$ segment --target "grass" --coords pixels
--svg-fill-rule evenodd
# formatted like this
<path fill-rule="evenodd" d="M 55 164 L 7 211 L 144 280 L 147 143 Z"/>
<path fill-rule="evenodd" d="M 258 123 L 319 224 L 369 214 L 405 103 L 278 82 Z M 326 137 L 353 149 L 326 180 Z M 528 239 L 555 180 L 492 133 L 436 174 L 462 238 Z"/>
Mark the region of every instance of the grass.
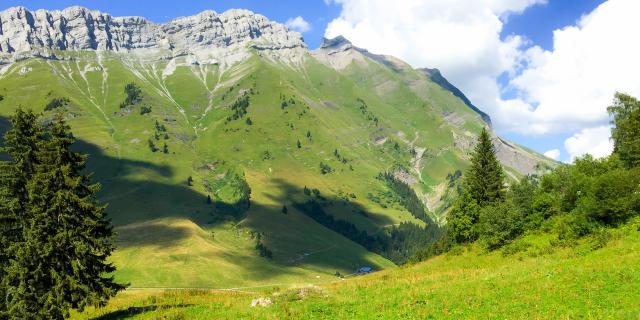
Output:
<path fill-rule="evenodd" d="M 103 188 L 99 195 L 118 232 L 118 248 L 111 259 L 119 269 L 115 277 L 136 287 L 209 287 L 220 288 L 276 283 L 292 284 L 325 282 L 337 272 L 347 275 L 363 265 L 372 265 L 378 269 L 395 268 L 393 263 L 315 222 L 293 208 L 292 203 L 306 201 L 304 187 L 317 188 L 327 200 L 326 212 L 372 234 L 406 221 L 419 222 L 403 208 L 385 208 L 367 198 L 368 194 L 388 191 L 386 186 L 374 177 L 398 164 L 411 168 L 411 148 L 432 150 L 436 158 L 422 160 L 421 177 L 413 186 L 418 190 L 437 190 L 448 174 L 464 167 L 467 162 L 462 150 L 454 146 L 451 133 L 480 129 L 480 118 L 456 98 L 413 70 L 395 72 L 378 64 L 354 65 L 340 73 L 309 58 L 302 71 L 261 59 L 256 55 L 224 70 L 214 65 L 191 65 L 183 56 L 174 60 L 144 61 L 124 54 L 85 52 L 59 52 L 60 60 L 28 59 L 15 63 L 0 79 L 0 120 L 6 119 L 18 105 L 41 111 L 53 97 L 68 97 L 71 103 L 64 111 L 75 135 L 81 140 L 77 148 L 89 154 L 88 168 Z M 241 214 L 229 215 L 206 203 L 207 195 L 223 203 L 233 203 L 233 190 L 224 186 L 210 192 L 205 187 L 205 180 L 214 179 L 230 171 L 243 173 L 251 189 L 251 209 Z M 254 124 L 248 125 L 245 118 L 227 122 L 231 104 L 245 92 L 251 92 L 247 115 Z M 135 82 L 143 90 L 143 102 L 128 112 L 119 107 L 125 98 L 124 85 Z M 247 232 L 260 232 L 265 245 L 273 252 L 273 260 L 261 258 Z M 443 112 L 456 112 L 466 123 L 455 127 L 443 118 Z M 167 128 L 168 137 L 154 138 L 156 121 Z M 150 138 L 159 149 L 168 144 L 169 153 L 152 152 L 147 144 Z M 321 175 L 319 165 L 322 161 L 333 168 L 333 173 Z M 281 96 L 296 100 L 293 106 L 281 109 Z M 365 99 L 369 113 L 365 115 L 359 108 L 358 98 Z M 139 112 L 142 105 L 151 107 L 151 113 L 143 115 Z M 334 156 L 334 149 L 349 161 L 345 164 Z M 386 144 L 376 145 L 376 138 L 389 138 Z M 377 126 L 368 118 L 371 114 L 380 119 Z M 290 209 L 287 215 L 280 211 L 285 204 Z M 187 186 L 186 179 L 192 176 L 194 185 Z M 32 68 L 27 74 L 19 71 L 24 67 Z M 345 201 L 343 194 L 353 194 Z"/>
<path fill-rule="evenodd" d="M 460 248 L 454 252 L 414 265 L 374 273 L 370 275 L 337 280 L 319 286 L 254 288 L 239 289 L 235 291 L 159 290 L 131 290 L 121 293 L 104 308 L 75 315 L 75 318 L 121 319 L 209 319 L 213 318 L 246 319 L 435 319 L 443 318 L 456 319 L 561 319 L 584 318 L 607 319 L 639 319 L 640 313 L 637 303 L 640 299 L 640 251 L 640 220 L 610 231 L 609 241 L 603 244 L 599 238 L 584 238 L 570 247 L 557 247 L 551 235 L 541 234 L 528 235 L 500 251 L 488 253 L 477 247 Z M 267 307 L 250 307 L 252 301 L 260 297 L 272 299 L 273 304 Z"/>

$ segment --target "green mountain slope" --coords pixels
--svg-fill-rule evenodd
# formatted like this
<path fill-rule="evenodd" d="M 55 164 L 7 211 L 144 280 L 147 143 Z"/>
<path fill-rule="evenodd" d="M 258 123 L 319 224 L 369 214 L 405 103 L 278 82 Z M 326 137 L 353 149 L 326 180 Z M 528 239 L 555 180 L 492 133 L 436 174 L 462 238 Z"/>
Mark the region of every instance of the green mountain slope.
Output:
<path fill-rule="evenodd" d="M 466 167 L 475 134 L 486 124 L 480 115 L 423 73 L 394 58 L 374 55 L 339 41 L 295 60 L 274 58 L 249 45 L 247 57 L 232 63 L 200 63 L 189 55 L 165 56 L 103 51 L 53 51 L 54 58 L 29 57 L 4 66 L 0 78 L 0 116 L 5 119 L 19 106 L 32 108 L 50 117 L 56 112 L 64 113 L 80 142 L 77 148 L 92 155 L 87 165 L 103 188 L 100 194 L 118 231 L 118 249 L 113 258 L 119 270 L 116 277 L 136 287 L 219 287 L 324 282 L 334 279 L 334 273 L 348 274 L 366 264 L 378 269 L 391 268 L 407 254 L 406 249 L 380 250 L 379 238 L 390 237 L 404 221 L 423 227 L 432 235 L 443 221 L 460 174 Z M 496 137 L 496 146 L 510 176 L 516 178 L 553 164 L 548 160 Z M 414 190 L 415 198 L 408 198 L 380 174 L 386 172 Z M 419 202 L 429 218 L 421 218 L 407 201 Z M 124 88 L 133 83 L 141 94 L 127 95 Z"/>

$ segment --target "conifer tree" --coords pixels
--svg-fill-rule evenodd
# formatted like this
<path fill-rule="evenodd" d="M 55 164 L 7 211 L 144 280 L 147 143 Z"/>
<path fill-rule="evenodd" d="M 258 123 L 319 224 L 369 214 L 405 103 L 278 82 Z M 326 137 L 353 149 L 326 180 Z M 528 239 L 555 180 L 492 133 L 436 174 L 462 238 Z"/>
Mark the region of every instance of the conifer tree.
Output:
<path fill-rule="evenodd" d="M 478 225 L 480 214 L 480 210 L 485 206 L 500 200 L 504 199 L 504 175 L 500 164 L 496 157 L 494 148 L 487 130 L 483 128 L 474 151 L 471 158 L 471 166 L 466 174 L 461 194 L 459 198 L 455 201 L 449 214 L 448 221 L 448 228 L 449 238 L 455 242 L 460 243 L 471 242 L 477 240 L 479 232 Z"/>
<path fill-rule="evenodd" d="M 99 184 L 91 184 L 89 177 L 82 174 L 87 156 L 69 150 L 75 139 L 60 116 L 47 128 L 45 139 L 38 140 L 33 174 L 26 185 L 27 203 L 22 209 L 28 218 L 22 223 L 22 241 L 10 249 L 11 258 L 6 275 L 8 285 L 6 295 L 8 313 L 12 319 L 63 319 L 69 316 L 69 309 L 81 310 L 90 305 L 100 306 L 124 287 L 114 282 L 113 276 L 107 276 L 116 269 L 105 261 L 114 249 L 112 228 L 105 216 L 104 207 L 98 204 L 95 195 L 100 188 Z"/>
<path fill-rule="evenodd" d="M 482 206 L 495 201 L 503 199 L 504 195 L 504 174 L 501 166 L 496 156 L 494 148 L 487 130 L 483 128 L 474 151 L 471 158 L 471 166 L 465 178 L 465 187 L 470 196 L 478 205 Z"/>
<path fill-rule="evenodd" d="M 4 135 L 4 144 L 0 151 L 3 156 L 8 156 L 7 161 L 0 161 L 0 244 L 0 292 L 0 319 L 8 318 L 6 299 L 7 290 L 11 285 L 7 274 L 11 253 L 22 241 L 22 227 L 29 219 L 26 208 L 28 200 L 27 184 L 31 179 L 38 161 L 37 157 L 38 143 L 43 137 L 43 129 L 37 120 L 37 115 L 32 112 L 18 109 L 11 118 L 11 129 Z"/>

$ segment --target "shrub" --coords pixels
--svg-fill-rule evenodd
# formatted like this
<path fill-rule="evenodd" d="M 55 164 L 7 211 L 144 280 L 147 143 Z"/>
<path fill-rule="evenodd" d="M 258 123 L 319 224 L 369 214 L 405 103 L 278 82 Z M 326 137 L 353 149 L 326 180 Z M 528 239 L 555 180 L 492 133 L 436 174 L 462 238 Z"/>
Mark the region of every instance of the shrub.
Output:
<path fill-rule="evenodd" d="M 323 162 L 320 162 L 320 171 L 322 175 L 325 175 L 333 172 L 334 170 L 327 164 Z"/>
<path fill-rule="evenodd" d="M 69 98 L 62 97 L 64 98 L 53 98 L 45 107 L 45 111 L 50 111 L 68 105 L 70 102 Z"/>
<path fill-rule="evenodd" d="M 143 115 L 151 113 L 152 109 L 150 106 L 142 106 L 140 110 L 140 115 Z"/>
<path fill-rule="evenodd" d="M 589 234 L 593 231 L 596 225 L 583 214 L 565 214 L 556 218 L 553 232 L 557 235 L 558 244 L 567 246 L 571 246 L 575 244 L 576 240 Z"/>
<path fill-rule="evenodd" d="M 479 237 L 480 241 L 487 249 L 492 250 L 499 248 L 510 242 L 522 233 L 523 229 L 523 214 L 509 201 L 496 203 L 485 207 L 480 211 L 480 233 Z"/>
<path fill-rule="evenodd" d="M 640 170 L 630 170 L 618 169 L 593 178 L 592 182 L 578 202 L 576 210 L 579 213 L 604 224 L 611 225 L 623 222 L 635 215 L 640 211 Z"/>
<path fill-rule="evenodd" d="M 134 105 L 142 101 L 142 90 L 134 83 L 130 83 L 125 86 L 124 91 L 127 96 L 126 97 L 124 101 L 120 104 L 120 108 L 123 109 L 129 106 Z"/>

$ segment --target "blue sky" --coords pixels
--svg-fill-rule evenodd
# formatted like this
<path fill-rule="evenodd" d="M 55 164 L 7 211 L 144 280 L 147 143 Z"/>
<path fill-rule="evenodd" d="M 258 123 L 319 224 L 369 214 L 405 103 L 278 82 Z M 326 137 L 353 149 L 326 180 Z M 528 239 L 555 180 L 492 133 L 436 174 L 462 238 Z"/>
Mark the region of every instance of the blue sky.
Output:
<path fill-rule="evenodd" d="M 275 1 L 253 0 L 218 1 L 120 1 L 60 0 L 56 1 L 30 0 L 2 0 L 2 8 L 21 5 L 31 9 L 59 9 L 74 5 L 79 5 L 109 13 L 115 16 L 130 15 L 139 15 L 156 22 L 164 22 L 179 16 L 191 15 L 207 9 L 222 12 L 231 8 L 245 8 L 264 15 L 273 20 L 284 23 L 289 19 L 301 16 L 310 26 L 310 30 L 302 34 L 310 48 L 317 48 L 324 33 L 345 33 L 355 44 L 379 53 L 394 54 L 418 67 L 439 67 L 450 81 L 463 90 L 480 108 L 491 114 L 499 134 L 542 153 L 556 148 L 560 152 L 559 160 L 568 160 L 583 149 L 590 151 L 588 143 L 582 141 L 583 148 L 566 148 L 566 141 L 572 137 L 585 138 L 581 133 L 597 125 L 605 125 L 601 116 L 598 121 L 585 120 L 581 122 L 568 123 L 566 128 L 558 128 L 557 123 L 552 124 L 527 122 L 522 119 L 528 115 L 532 116 L 536 114 L 532 111 L 516 113 L 510 118 L 503 116 L 505 109 L 494 106 L 495 97 L 482 94 L 493 86 L 499 89 L 497 98 L 502 104 L 517 103 L 535 110 L 539 103 L 550 103 L 542 98 L 530 97 L 535 88 L 513 86 L 523 79 L 517 79 L 522 70 L 515 68 L 505 68 L 487 71 L 481 66 L 474 65 L 473 49 L 467 59 L 469 64 L 456 65 L 454 61 L 416 57 L 417 49 L 409 47 L 403 52 L 379 44 L 376 32 L 381 32 L 380 39 L 384 38 L 381 31 L 391 30 L 391 38 L 383 39 L 391 43 L 395 38 L 393 21 L 399 25 L 407 24 L 411 31 L 411 17 L 393 17 L 394 7 L 411 6 L 408 1 L 389 2 L 385 0 L 368 1 L 362 0 L 339 0 Z M 509 37 L 519 36 L 523 42 L 515 49 L 519 55 L 530 57 L 528 49 L 536 46 L 550 54 L 554 53 L 554 31 L 569 26 L 575 25 L 580 18 L 596 9 L 604 0 L 539 0 L 537 5 L 524 0 L 502 0 L 512 6 L 524 5 L 521 13 L 513 14 L 507 9 L 487 4 L 487 8 L 504 23 L 493 40 L 501 49 L 510 48 Z M 374 26 L 369 25 L 369 35 L 356 25 L 371 18 Z M 417 28 L 432 16 L 426 14 L 413 17 Z M 477 14 L 486 8 L 473 8 L 478 2 L 464 2 Z M 452 39 L 450 43 L 441 46 L 451 46 L 453 51 L 460 40 Z M 522 127 L 547 127 L 556 129 L 541 129 L 535 132 Z M 434 9 L 421 3 L 416 6 L 424 11 Z M 493 51 L 491 46 L 478 51 L 478 55 Z M 546 79 L 541 70 L 535 70 L 540 79 Z M 376 10 L 382 12 L 377 16 L 366 16 Z M 412 41 L 416 38 L 399 38 L 399 41 Z M 610 0 L 619 4 L 626 0 Z M 521 68 L 526 70 L 529 66 L 525 63 Z M 384 19 L 377 27 L 377 19 Z M 494 83 L 487 87 L 487 79 Z M 493 62 L 490 56 L 486 63 Z M 463 18 L 459 23 L 467 23 Z M 505 58 L 496 56 L 494 60 Z M 429 57 L 429 52 L 422 55 Z M 336 20 L 342 20 L 340 25 Z"/>
<path fill-rule="evenodd" d="M 520 15 L 509 16 L 502 32 L 503 36 L 514 34 L 524 35 L 533 43 L 547 50 L 553 50 L 553 31 L 571 25 L 575 24 L 580 17 L 592 11 L 605 0 L 552 0 L 545 4 L 530 7 Z M 564 141 L 570 137 L 571 133 L 548 134 L 543 136 L 532 136 L 524 135 L 512 132 L 501 132 L 502 135 L 509 139 L 542 153 L 548 150 L 556 148 L 563 145 Z M 498 79 L 502 85 L 506 85 L 506 79 Z M 564 155 L 566 159 L 566 152 Z"/>
<path fill-rule="evenodd" d="M 285 23 L 288 19 L 300 16 L 311 24 L 312 29 L 304 34 L 305 40 L 312 49 L 317 47 L 328 23 L 340 14 L 340 6 L 335 4 L 326 4 L 324 0 L 290 1 L 239 0 L 225 1 L 130 1 L 114 0 L 108 1 L 74 0 L 3 0 L 2 7 L 24 6 L 30 9 L 60 9 L 75 5 L 79 5 L 109 13 L 115 16 L 130 15 L 136 15 L 143 16 L 155 22 L 164 22 L 176 17 L 190 15 L 206 10 L 213 10 L 220 12 L 233 8 L 245 8 L 264 15 L 271 19 Z M 522 15 L 513 15 L 508 18 L 503 31 L 503 35 L 516 34 L 524 35 L 537 44 L 546 49 L 551 49 L 552 43 L 552 31 L 574 23 L 580 16 L 591 11 L 604 0 L 550 0 L 547 4 L 530 7 Z"/>
<path fill-rule="evenodd" d="M 155 1 L 132 1 L 112 0 L 108 1 L 84 0 L 3 0 L 1 6 L 5 8 L 16 6 L 23 6 L 33 10 L 38 9 L 61 9 L 71 6 L 78 5 L 106 12 L 116 16 L 132 15 L 143 16 L 155 22 L 165 22 L 179 16 L 192 15 L 205 10 L 213 10 L 220 12 L 233 8 L 243 8 L 262 14 L 273 20 L 284 23 L 290 18 L 301 16 L 312 25 L 312 29 L 304 34 L 305 40 L 312 49 L 319 46 L 320 40 L 324 33 L 327 23 L 340 14 L 340 7 L 335 5 L 326 5 L 323 0 L 297 1 L 273 1 L 255 0 L 211 1 L 196 0 L 184 1 L 169 1 L 165 0 Z"/>

